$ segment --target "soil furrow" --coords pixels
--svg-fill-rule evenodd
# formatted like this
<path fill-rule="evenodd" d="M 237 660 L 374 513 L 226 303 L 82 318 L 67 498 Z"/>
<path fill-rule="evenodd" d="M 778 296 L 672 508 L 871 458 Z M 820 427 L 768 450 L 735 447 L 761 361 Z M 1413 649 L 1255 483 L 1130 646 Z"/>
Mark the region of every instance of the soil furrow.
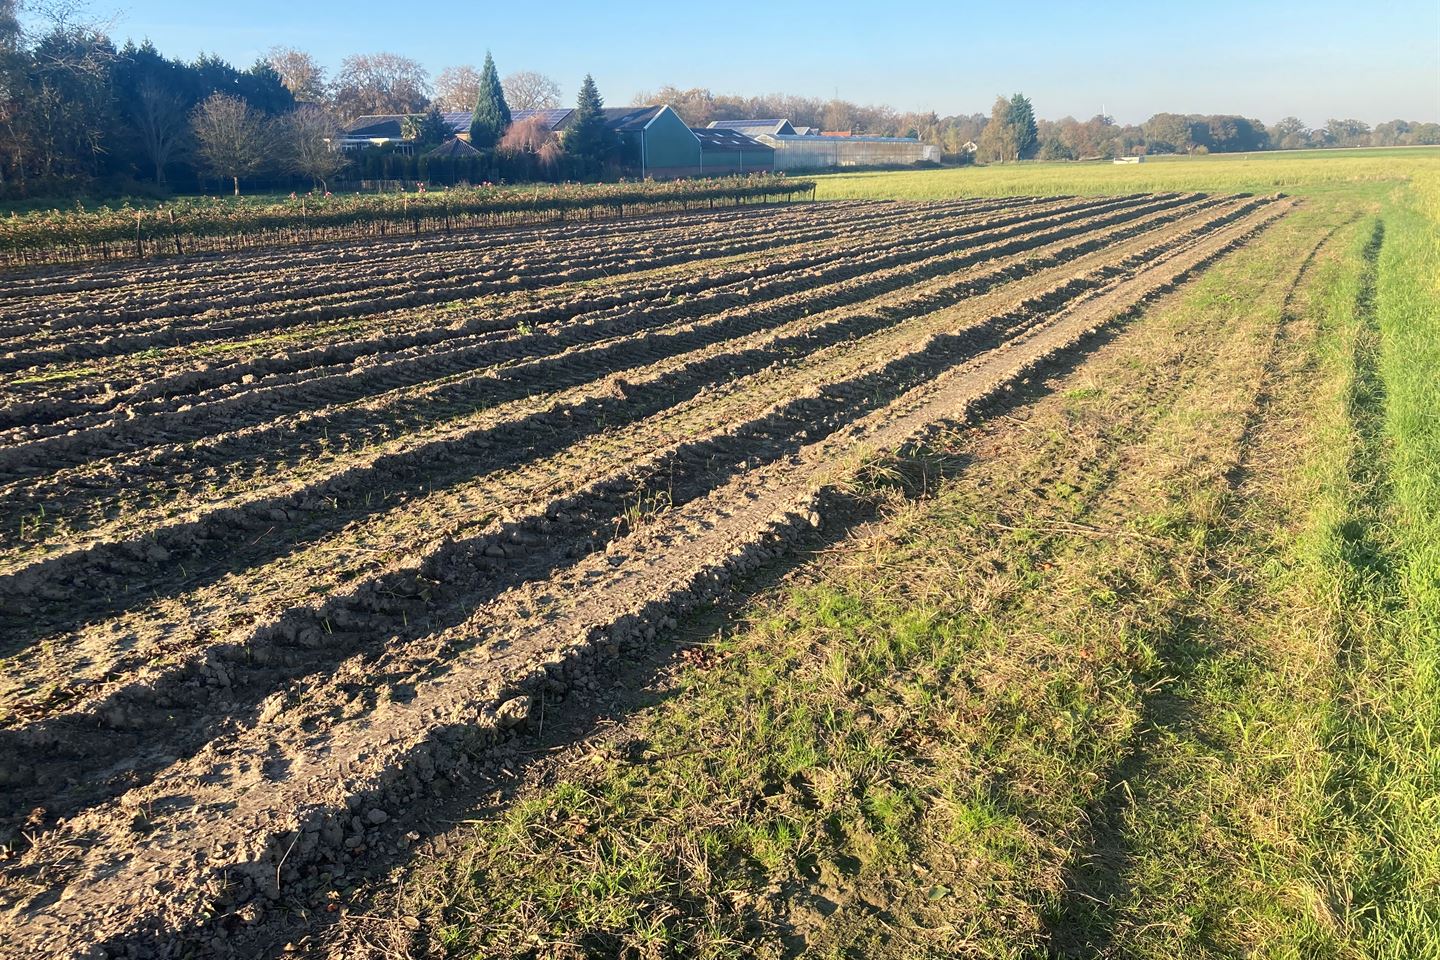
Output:
<path fill-rule="evenodd" d="M 614 277 L 702 260 L 754 254 L 774 247 L 802 246 L 823 241 L 844 243 L 848 237 L 863 235 L 864 217 L 858 224 L 841 221 L 831 231 L 762 229 L 758 238 L 746 231 L 736 239 L 707 231 L 680 242 L 650 244 L 638 250 L 612 254 L 613 244 L 598 245 L 596 254 L 571 247 L 554 249 L 538 262 L 522 257 L 480 262 L 471 255 L 452 265 L 432 265 L 423 270 L 404 271 L 401 264 L 385 264 L 372 279 L 358 279 L 346 273 L 344 282 L 330 284 L 334 289 L 314 289 L 314 283 L 278 293 L 243 287 L 239 293 L 216 290 L 196 304 L 173 294 L 151 307 L 125 300 L 113 320 L 87 306 L 85 315 L 95 322 L 16 327 L 23 349 L 0 356 L 0 366 L 18 366 L 72 347 L 67 356 L 97 357 L 161 343 L 196 342 L 284 326 L 300 320 L 354 315 L 358 308 L 374 313 L 556 284 Z M 881 217 L 876 221 L 881 228 L 901 218 Z M 196 339 L 181 340 L 181 335 L 193 327 Z M 256 305 L 275 304 L 275 309 L 255 310 Z"/>
<path fill-rule="evenodd" d="M 654 311 L 658 305 L 664 310 L 702 309 L 707 302 L 734 303 L 740 298 L 788 294 L 804 287 L 857 275 L 865 266 L 867 256 L 884 247 L 873 244 L 809 252 L 790 258 L 773 258 L 761 269 L 727 266 L 723 271 L 707 275 L 669 278 L 633 289 L 601 291 L 598 295 L 587 294 L 562 304 L 515 307 L 469 319 L 462 312 L 446 315 L 443 326 L 424 325 L 407 334 L 389 328 L 381 337 L 355 342 L 342 341 L 321 348 L 243 363 L 221 362 L 224 358 L 206 358 L 203 370 L 195 370 L 195 357 L 186 357 L 187 366 L 165 376 L 146 375 L 135 388 L 103 393 L 96 405 L 103 410 L 155 396 L 178 404 L 210 384 L 234 384 L 247 376 L 303 370 L 314 363 L 346 364 L 371 355 L 453 343 L 468 337 L 492 338 L 529 327 L 551 329 L 560 324 L 588 323 L 591 313 L 608 311 L 634 314 Z M 12 405 L 7 418 L 23 428 L 10 431 L 9 439 L 21 441 L 37 435 L 35 427 L 63 416 L 67 407 L 55 403 L 53 390 L 45 402 Z M 818 267 L 822 271 L 813 277 L 803 272 L 804 267 Z M 638 310 L 635 300 L 649 301 L 648 310 Z M 1034 217 L 1033 229 L 1049 221 Z M 985 234 L 979 229 L 972 243 Z M 669 302 L 682 297 L 683 305 Z M 67 427 L 65 423 L 43 432 Z M 0 433 L 0 444 L 8 438 Z"/>
<path fill-rule="evenodd" d="M 807 390 L 838 375 L 827 355 L 842 350 L 841 363 L 865 357 L 864 343 L 840 340 L 825 349 L 806 344 L 796 363 L 771 366 L 743 379 L 732 379 L 620 434 L 624 442 L 617 442 L 613 429 L 563 450 L 554 470 L 547 472 L 545 459 L 533 459 L 528 469 L 536 477 L 529 492 L 520 494 L 522 501 L 592 471 L 588 461 L 627 463 L 680 437 L 693 437 L 745 409 Z M 312 550 L 328 550 L 308 563 L 304 558 L 310 547 L 285 557 L 307 570 L 310 584 L 318 575 L 328 591 L 363 575 L 350 555 L 365 549 L 342 545 L 355 535 L 351 531 L 403 529 L 402 517 L 418 514 L 429 534 L 451 536 L 467 522 L 451 520 L 510 508 L 496 491 L 526 471 L 515 474 L 481 474 L 451 489 L 437 488 L 423 500 L 404 503 L 379 514 L 367 514 L 364 528 L 350 525 Z M 1091 285 L 1080 271 L 1089 270 L 1097 277 L 1158 256 L 1179 238 L 1197 235 L 1216 219 L 1148 246 L 1134 246 L 1123 260 L 1110 261 L 1124 251 L 1106 251 L 1068 263 L 1015 289 L 1006 287 L 965 299 L 957 309 L 976 319 L 1011 312 L 1029 302 L 1050 302 Z M 255 601 L 270 604 L 268 585 L 294 582 L 296 578 L 283 572 L 284 561 L 275 569 L 258 568 L 253 576 L 225 579 L 216 595 L 197 594 L 189 612 L 169 612 L 171 622 L 185 625 L 188 632 L 212 610 L 227 611 L 227 619 L 209 629 L 221 635 L 245 620 L 234 615 Z M 155 636 L 159 628 L 169 639 L 160 647 L 132 648 L 127 656 L 163 661 L 183 647 L 162 621 L 148 627 L 137 622 L 113 623 L 96 634 L 96 640 L 62 644 L 65 650 L 102 648 L 116 635 Z M 73 661 L 63 669 L 83 687 L 98 673 L 128 673 L 97 654 L 98 662 L 81 671 Z M 870 338 L 883 337 L 907 347 L 926 332 L 911 325 L 885 324 Z M 237 566 L 253 565 L 260 559 L 238 542 L 226 549 L 237 552 Z M 165 589 L 164 574 L 140 584 L 144 593 Z M 720 420 L 686 419 L 693 408 L 703 416 L 711 409 Z M 255 539 L 257 543 L 276 531 L 268 529 Z M 379 552 L 401 552 L 399 543 Z M 182 584 L 193 587 L 196 578 L 188 576 Z M 438 501 L 447 505 L 436 510 L 430 505 Z M 7 695 L 13 704 L 17 695 L 12 689 Z"/>
<path fill-rule="evenodd" d="M 645 459 L 580 491 L 467 537 L 448 529 L 439 535 L 440 546 L 420 554 L 412 566 L 352 585 L 313 608 L 292 609 L 240 641 L 234 634 L 196 662 L 137 688 L 134 683 L 95 708 L 88 718 L 73 718 L 0 736 L 0 767 L 23 752 L 43 751 L 48 760 L 33 769 L 40 782 L 13 795 L 21 813 L 47 795 L 51 816 L 71 816 L 74 805 L 53 790 L 57 778 L 82 782 L 90 794 L 110 777 L 130 789 L 142 778 L 136 764 L 121 760 L 152 743 L 165 742 L 167 758 L 186 755 L 187 734 L 207 741 L 216 724 L 187 721 L 188 711 L 213 709 L 209 696 L 187 697 L 184 690 L 204 688 L 211 676 L 224 675 L 229 698 L 251 709 L 283 682 L 312 671 L 327 673 L 337 659 L 353 654 L 366 637 L 354 630 L 362 622 L 390 648 L 403 643 L 407 635 L 462 616 L 500 589 L 547 575 L 571 557 L 585 553 L 623 529 L 624 503 L 643 504 L 662 496 L 668 509 L 685 504 L 729 477 L 738 454 L 747 469 L 769 463 L 849 423 L 953 365 L 958 358 L 996 348 L 1056 307 L 1123 277 L 1130 265 L 1120 264 L 1077 277 L 1001 315 L 956 331 L 945 317 L 914 330 L 888 331 L 895 354 L 854 349 L 840 353 L 840 365 L 799 381 L 822 386 L 778 402 L 751 419 L 725 424 L 706 437 L 698 435 L 659 455 L 642 449 Z M 437 616 L 433 601 L 419 601 L 422 580 L 433 591 L 451 591 L 464 582 L 464 594 L 448 603 L 449 615 Z M 282 669 L 254 667 L 257 646 L 289 647 Z M 1152 248 L 1129 259 L 1135 264 L 1154 264 L 1183 251 L 1183 247 L 1159 253 Z M 111 739 L 74 737 L 76 727 L 110 729 Z M 82 757 L 66 745 L 84 742 L 88 752 Z M 553 519 L 562 516 L 578 523 L 578 531 Z M 264 682 L 257 684 L 246 673 L 261 673 Z"/>
<path fill-rule="evenodd" d="M 435 635 L 432 648 L 460 650 L 431 681 L 408 689 L 392 688 L 371 709 L 331 727 L 320 742 L 302 721 L 303 711 L 282 696 L 265 723 L 240 730 L 109 806 L 94 808 L 39 839 L 19 869 L 30 883 L 50 870 L 69 879 L 67 900 L 40 895 L 6 920 L 24 937 L 24 955 L 70 955 L 105 940 L 118 950 L 127 938 L 151 939 L 264 893 L 276 895 L 312 864 L 345 858 L 364 843 L 366 819 L 356 834 L 351 815 L 372 809 L 399 819 L 440 780 L 464 775 L 467 750 L 525 717 L 533 685 L 572 679 L 587 659 L 644 631 L 657 629 L 764 553 L 782 548 L 787 534 L 808 521 L 818 497 L 845 472 L 842 464 L 864 447 L 893 447 L 921 435 L 938 421 L 962 420 L 975 404 L 1221 256 L 1282 212 L 1276 207 L 1223 227 L 1180 254 L 1142 269 L 1129 279 L 1005 342 L 1003 347 L 921 384 L 862 420 L 757 469 L 747 471 L 623 538 L 609 555 L 592 555 L 553 577 L 511 589 L 464 621 Z M 137 810 L 148 832 L 136 837 Z"/>
<path fill-rule="evenodd" d="M 146 436 L 162 436 L 168 439 L 196 439 L 214 432 L 207 419 L 217 415 L 228 430 L 246 424 L 232 417 L 240 397 L 228 397 L 220 409 L 209 408 L 201 397 L 183 396 L 160 402 L 159 419 L 143 416 L 144 406 L 126 405 L 123 418 L 99 416 L 94 427 L 64 421 L 52 428 L 33 426 L 19 434 L 40 435 L 0 449 L 0 474 L 29 462 L 53 470 L 69 463 L 95 459 L 86 448 L 94 437 L 104 438 L 101 457 L 138 447 Z M 757 292 L 749 287 L 724 293 L 717 301 L 690 301 L 672 306 L 622 310 L 618 324 L 606 324 L 593 317 L 558 328 L 546 323 L 543 334 L 521 334 L 508 340 L 484 337 L 482 345 L 472 348 L 479 356 L 453 372 L 534 356 L 547 356 L 590 341 L 623 338 L 669 323 L 680 324 L 713 306 L 732 311 L 752 301 Z M 1153 206 L 1133 207 L 1093 221 L 1070 219 L 1045 231 L 1052 218 L 1033 221 L 1034 233 L 1013 229 L 1001 230 L 1000 236 L 1021 238 L 1007 243 L 992 243 L 972 250 L 968 242 L 953 253 L 940 244 L 936 255 L 917 260 L 904 259 L 917 279 L 1021 250 L 1033 243 L 1059 239 L 1183 204 L 1172 199 Z M 813 283 L 800 294 L 782 295 L 770 311 L 779 317 L 798 304 L 826 303 L 833 289 L 822 284 L 849 284 L 840 288 L 846 297 L 874 296 L 904 284 L 909 274 L 896 265 L 874 262 L 832 267 L 796 279 Z M 407 382 L 393 378 L 394 368 L 373 363 L 363 368 L 344 367 L 327 381 L 332 389 L 342 385 L 347 393 L 365 395 L 364 382 L 380 377 L 379 392 Z M 269 420 L 286 411 L 277 406 L 277 391 L 261 387 L 239 394 L 260 404 L 259 416 Z M 421 367 L 410 383 L 426 381 L 425 371 L 443 365 L 455 355 L 446 349 L 422 352 L 412 361 Z M 518 315 L 509 324 L 522 329 L 545 322 L 542 317 Z M 747 313 L 753 319 L 768 316 L 766 308 L 752 307 Z M 328 406 L 346 394 L 339 392 L 323 399 Z M 308 415 L 315 419 L 326 418 L 323 408 Z M 142 439 L 117 445 L 115 441 L 128 436 Z M 302 388 L 282 383 L 278 393 Z M 332 433 L 343 427 L 326 423 Z M 630 346 L 648 347 L 649 343 L 638 341 Z M 308 402 L 295 405 L 299 408 L 314 406 Z"/>
<path fill-rule="evenodd" d="M 521 403 L 519 422 L 506 429 L 505 407 L 481 419 L 485 425 L 450 432 L 453 439 L 416 437 L 410 452 L 381 453 L 375 460 L 376 466 L 357 472 L 354 464 L 346 466 L 332 480 L 306 486 L 287 479 L 281 495 L 251 499 L 240 511 L 208 497 L 209 520 L 201 523 L 186 519 L 173 523 L 157 547 L 165 552 L 190 551 L 204 542 L 215 528 L 261 528 L 270 521 L 291 521 L 290 511 L 314 509 L 317 497 L 332 497 L 363 482 L 375 488 L 377 477 L 394 477 L 418 459 L 456 460 L 449 450 L 468 449 L 472 452 L 460 457 L 471 469 L 478 467 L 474 455 L 483 453 L 499 438 L 528 421 L 542 434 L 557 438 L 555 428 L 575 430 L 574 420 L 596 412 L 624 423 L 656 405 L 674 403 L 677 390 L 692 391 L 707 384 L 719 369 L 737 372 L 746 365 L 756 369 L 783 357 L 785 351 L 810 350 L 824 342 L 858 334 L 863 323 L 876 327 L 895 321 L 894 315 L 842 316 L 821 327 L 814 323 L 788 336 L 770 344 L 735 356 L 727 339 L 701 349 L 699 357 L 689 362 L 682 353 L 676 361 L 681 368 L 647 383 L 637 382 L 631 392 L 644 386 L 646 401 L 637 395 L 618 403 L 604 398 L 607 388 L 584 388 L 574 401 L 533 414 L 535 403 Z M 77 559 L 93 550 L 109 554 L 97 567 L 128 578 L 146 568 L 139 560 L 157 549 L 151 533 L 133 534 L 125 542 L 92 542 L 88 548 L 75 543 L 68 555 Z M 0 583 L 21 594 L 58 592 L 33 576 L 43 569 L 52 571 L 41 579 L 50 581 L 69 561 L 50 560 L 31 565 L 28 580 L 14 572 Z M 966 284 L 938 295 L 952 300 L 984 290 L 996 282 L 1012 279 L 1003 269 L 986 277 L 966 278 Z M 944 306 L 945 300 L 933 298 L 913 304 L 911 312 Z M 575 381 L 585 384 L 596 380 L 595 371 L 582 369 Z M 184 452 L 193 459 L 200 453 L 193 449 Z M 98 584 L 91 581 L 86 589 L 95 592 Z"/>
<path fill-rule="evenodd" d="M 195 287 L 227 288 L 257 275 L 304 281 L 363 274 L 366 269 L 387 269 L 413 261 L 427 262 L 449 254 L 494 250 L 510 256 L 562 245 L 584 251 L 588 245 L 616 246 L 618 241 L 635 236 L 646 245 L 701 228 L 718 236 L 754 234 L 790 225 L 809 227 L 845 221 L 933 214 L 943 216 L 949 211 L 995 209 L 1035 202 L 1034 198 L 966 199 L 897 205 L 873 201 L 846 201 L 820 206 L 762 207 L 650 217 L 614 224 L 571 224 L 516 228 L 512 231 L 485 229 L 458 231 L 450 237 L 428 237 L 422 242 L 398 238 L 338 242 L 309 248 L 290 248 L 284 256 L 257 250 L 215 257 L 202 255 L 164 264 L 106 264 L 86 273 L 60 269 L 58 279 L 7 272 L 7 303 L 42 302 L 39 314 L 48 314 L 43 302 L 67 303 L 66 294 L 73 294 L 73 301 L 104 302 L 105 293 L 124 303 L 136 294 L 153 290 L 156 299 Z"/>

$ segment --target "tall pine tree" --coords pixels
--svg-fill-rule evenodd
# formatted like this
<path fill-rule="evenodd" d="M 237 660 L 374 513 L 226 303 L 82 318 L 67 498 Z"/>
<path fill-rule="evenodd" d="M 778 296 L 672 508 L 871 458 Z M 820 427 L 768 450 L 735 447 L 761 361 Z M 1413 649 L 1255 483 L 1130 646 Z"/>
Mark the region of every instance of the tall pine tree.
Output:
<path fill-rule="evenodd" d="M 1038 131 L 1033 109 L 1030 101 L 1022 94 L 1017 92 L 1010 98 L 1007 121 L 1011 129 L 1014 140 L 1015 158 L 1020 159 L 1028 159 L 1034 156 L 1038 147 Z"/>
<path fill-rule="evenodd" d="M 580 90 L 574 116 L 565 133 L 563 144 L 565 152 L 576 174 L 582 178 L 599 177 L 618 148 L 615 132 L 607 123 L 603 111 L 603 101 L 591 76 L 587 74 Z"/>
<path fill-rule="evenodd" d="M 487 51 L 480 79 L 476 104 L 472 115 L 470 135 L 472 145 L 479 149 L 493 149 L 512 121 L 511 112 L 505 99 L 502 86 L 491 54 Z"/>

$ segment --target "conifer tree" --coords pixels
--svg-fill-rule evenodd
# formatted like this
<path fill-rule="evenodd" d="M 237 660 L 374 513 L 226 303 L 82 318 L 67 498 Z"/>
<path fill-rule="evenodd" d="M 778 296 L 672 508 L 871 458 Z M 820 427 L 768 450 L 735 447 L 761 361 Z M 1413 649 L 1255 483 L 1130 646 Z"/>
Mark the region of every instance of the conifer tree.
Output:
<path fill-rule="evenodd" d="M 580 90 L 574 117 L 565 133 L 564 148 L 578 175 L 585 178 L 599 176 L 618 148 L 615 133 L 606 122 L 603 110 L 603 101 L 591 76 L 587 74 Z"/>
<path fill-rule="evenodd" d="M 441 144 L 453 137 L 453 131 L 438 107 L 432 104 L 427 113 L 408 116 L 402 121 L 402 135 L 405 139 L 410 140 L 421 146 L 433 146 Z"/>
<path fill-rule="evenodd" d="M 1027 159 L 1034 156 L 1038 146 L 1038 131 L 1033 109 L 1030 101 L 1022 94 L 1017 92 L 1010 98 L 1007 121 L 1012 131 L 1016 159 Z"/>
<path fill-rule="evenodd" d="M 472 116 L 470 130 L 471 144 L 479 149 L 493 149 L 511 123 L 511 112 L 506 102 L 500 80 L 491 54 L 487 51 L 480 79 L 476 104 Z"/>

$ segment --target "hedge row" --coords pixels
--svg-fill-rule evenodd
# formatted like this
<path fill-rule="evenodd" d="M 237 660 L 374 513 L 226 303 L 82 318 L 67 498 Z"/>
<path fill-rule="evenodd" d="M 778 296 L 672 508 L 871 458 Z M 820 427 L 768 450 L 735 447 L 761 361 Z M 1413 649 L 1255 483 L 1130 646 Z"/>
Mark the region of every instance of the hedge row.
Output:
<path fill-rule="evenodd" d="M 467 227 L 529 224 L 559 220 L 620 217 L 695 206 L 773 201 L 811 194 L 815 182 L 769 175 L 704 180 L 651 181 L 607 184 L 548 184 L 524 186 L 493 186 L 375 195 L 298 195 L 270 204 L 224 197 L 183 200 L 153 209 L 103 208 L 92 211 L 51 211 L 12 216 L 0 221 L 0 257 L 9 265 L 209 252 L 328 240 L 448 231 Z"/>

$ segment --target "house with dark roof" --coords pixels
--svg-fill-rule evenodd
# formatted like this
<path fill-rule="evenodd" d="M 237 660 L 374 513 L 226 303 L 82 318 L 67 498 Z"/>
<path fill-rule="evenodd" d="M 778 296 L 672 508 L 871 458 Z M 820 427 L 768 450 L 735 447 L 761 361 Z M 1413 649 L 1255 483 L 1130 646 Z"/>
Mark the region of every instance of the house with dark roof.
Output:
<path fill-rule="evenodd" d="M 341 133 L 334 147 L 343 150 L 362 149 L 369 146 L 383 146 L 403 143 L 403 125 L 406 115 L 367 115 L 355 118 Z"/>
<path fill-rule="evenodd" d="M 355 118 L 342 132 L 336 146 L 343 150 L 361 149 L 372 146 L 404 147 L 409 143 L 404 136 L 405 121 L 409 115 L 391 114 L 387 115 L 368 115 Z M 553 130 L 574 110 L 565 108 L 550 110 L 517 110 L 513 112 L 512 121 L 522 121 L 538 115 Z M 451 132 L 451 136 L 468 142 L 472 112 L 443 112 L 442 116 Z"/>

